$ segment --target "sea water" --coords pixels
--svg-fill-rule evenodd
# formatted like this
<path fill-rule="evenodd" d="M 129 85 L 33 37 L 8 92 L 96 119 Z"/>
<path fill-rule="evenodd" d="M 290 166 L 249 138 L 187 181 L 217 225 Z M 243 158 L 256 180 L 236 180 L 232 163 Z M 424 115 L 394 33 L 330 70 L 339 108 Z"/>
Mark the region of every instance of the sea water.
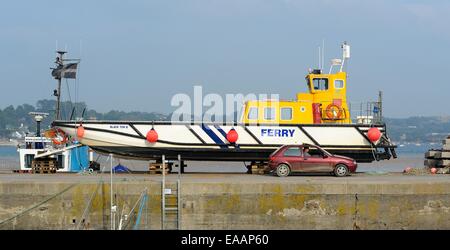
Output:
<path fill-rule="evenodd" d="M 0 170 L 15 170 L 19 168 L 19 155 L 17 151 L 17 147 L 15 146 L 11 146 L 7 145 L 9 146 L 0 146 Z"/>

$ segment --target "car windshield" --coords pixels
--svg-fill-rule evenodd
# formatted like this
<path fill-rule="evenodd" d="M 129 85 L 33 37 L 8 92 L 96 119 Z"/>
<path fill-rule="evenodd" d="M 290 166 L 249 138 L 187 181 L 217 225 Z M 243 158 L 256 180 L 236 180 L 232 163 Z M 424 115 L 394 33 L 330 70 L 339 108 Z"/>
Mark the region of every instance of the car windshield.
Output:
<path fill-rule="evenodd" d="M 320 148 L 317 149 L 320 151 L 321 151 L 322 155 L 332 156 L 332 154 L 325 150 Z"/>

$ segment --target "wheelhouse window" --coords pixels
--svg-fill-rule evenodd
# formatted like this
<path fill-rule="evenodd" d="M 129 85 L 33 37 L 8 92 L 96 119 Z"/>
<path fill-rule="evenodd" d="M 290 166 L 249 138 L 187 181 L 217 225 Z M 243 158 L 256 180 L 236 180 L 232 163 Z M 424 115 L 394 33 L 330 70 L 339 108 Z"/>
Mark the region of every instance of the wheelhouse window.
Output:
<path fill-rule="evenodd" d="M 281 118 L 281 120 L 292 120 L 292 108 L 288 107 L 290 108 L 284 107 L 286 108 L 281 108 L 280 114 Z"/>
<path fill-rule="evenodd" d="M 313 84 L 314 90 L 328 90 L 328 79 L 326 78 L 314 78 L 313 80 Z"/>
<path fill-rule="evenodd" d="M 299 147 L 292 147 L 288 148 L 284 153 L 284 156 L 288 156 L 297 157 L 301 156 L 301 152 Z"/>
<path fill-rule="evenodd" d="M 275 108 L 271 107 L 267 107 L 265 108 L 264 109 L 264 119 L 267 120 L 275 120 Z"/>
<path fill-rule="evenodd" d="M 249 110 L 248 115 L 248 119 L 254 120 L 258 119 L 258 108 L 256 107 L 251 107 Z"/>
<path fill-rule="evenodd" d="M 335 79 L 334 84 L 335 89 L 340 89 L 344 88 L 344 80 L 336 80 Z"/>
<path fill-rule="evenodd" d="M 310 92 L 311 90 L 311 86 L 309 77 L 306 77 L 307 86 L 309 90 Z"/>

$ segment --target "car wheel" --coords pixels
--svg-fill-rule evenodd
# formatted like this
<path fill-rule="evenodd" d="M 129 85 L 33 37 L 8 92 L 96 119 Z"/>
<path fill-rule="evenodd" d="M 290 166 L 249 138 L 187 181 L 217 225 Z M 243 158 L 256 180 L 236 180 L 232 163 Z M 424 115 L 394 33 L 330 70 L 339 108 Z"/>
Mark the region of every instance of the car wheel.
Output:
<path fill-rule="evenodd" d="M 348 175 L 349 171 L 346 165 L 342 164 L 337 164 L 334 170 L 334 172 L 335 176 L 340 177 L 342 177 Z"/>
<path fill-rule="evenodd" d="M 286 164 L 281 164 L 277 166 L 276 172 L 277 176 L 282 177 L 287 177 L 290 173 L 290 167 Z"/>

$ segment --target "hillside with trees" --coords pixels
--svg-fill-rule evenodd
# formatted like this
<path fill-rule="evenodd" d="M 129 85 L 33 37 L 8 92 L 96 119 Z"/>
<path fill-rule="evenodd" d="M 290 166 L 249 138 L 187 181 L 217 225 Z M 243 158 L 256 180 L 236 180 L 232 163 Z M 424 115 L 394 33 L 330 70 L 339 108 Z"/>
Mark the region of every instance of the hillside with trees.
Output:
<path fill-rule="evenodd" d="M 443 139 L 447 137 L 450 133 L 450 116 L 444 116 L 440 117 L 420 117 L 398 118 L 384 118 L 387 125 L 388 133 L 392 140 L 397 142 L 422 143 L 441 143 Z"/>

